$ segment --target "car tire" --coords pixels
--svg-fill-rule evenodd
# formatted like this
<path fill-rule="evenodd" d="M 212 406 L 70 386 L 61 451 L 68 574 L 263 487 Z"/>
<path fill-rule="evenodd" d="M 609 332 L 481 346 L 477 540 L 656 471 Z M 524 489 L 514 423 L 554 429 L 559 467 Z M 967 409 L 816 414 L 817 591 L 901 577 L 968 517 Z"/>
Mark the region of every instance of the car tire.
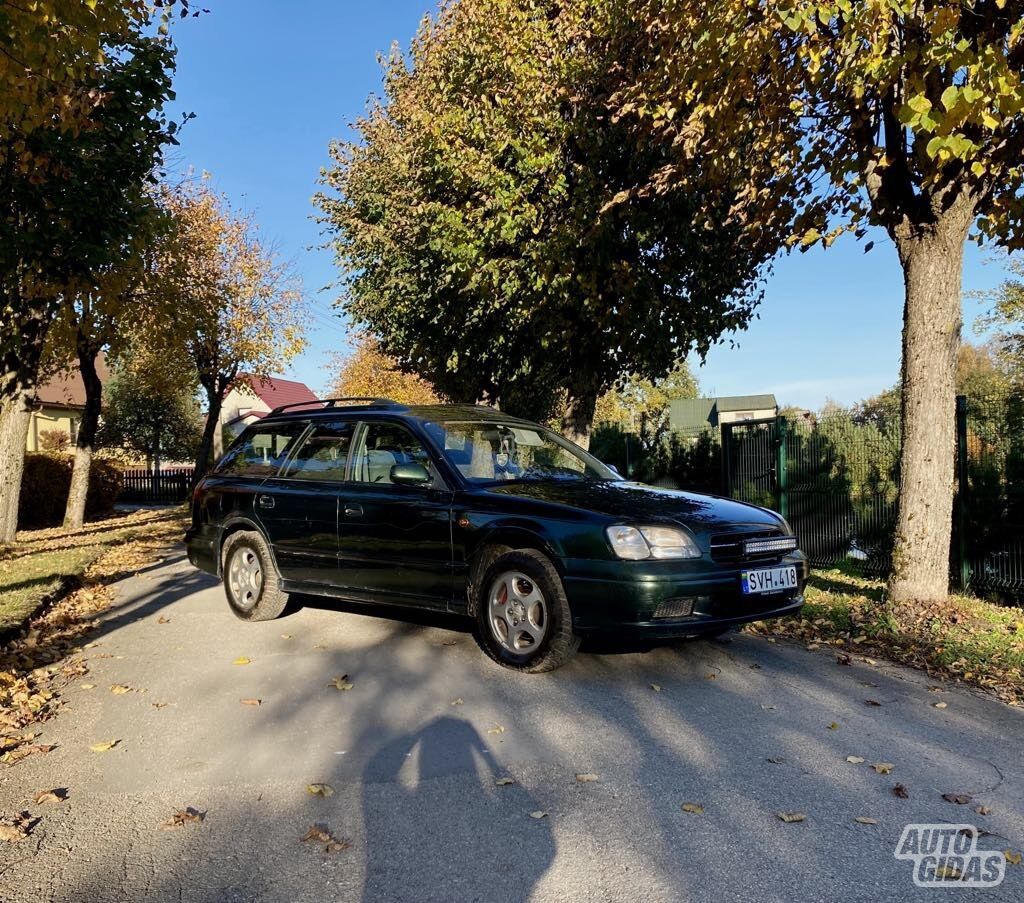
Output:
<path fill-rule="evenodd" d="M 262 534 L 254 531 L 242 531 L 231 534 L 224 544 L 222 552 L 222 578 L 229 607 L 238 618 L 247 621 L 264 621 L 276 618 L 285 610 L 289 595 L 280 589 L 280 579 L 268 544 Z"/>
<path fill-rule="evenodd" d="M 527 673 L 540 673 L 554 670 L 565 664 L 579 648 L 580 638 L 573 633 L 571 613 L 560 576 L 549 559 L 541 552 L 531 549 L 487 552 L 472 587 L 476 623 L 474 635 L 482 650 L 494 661 L 509 669 Z"/>

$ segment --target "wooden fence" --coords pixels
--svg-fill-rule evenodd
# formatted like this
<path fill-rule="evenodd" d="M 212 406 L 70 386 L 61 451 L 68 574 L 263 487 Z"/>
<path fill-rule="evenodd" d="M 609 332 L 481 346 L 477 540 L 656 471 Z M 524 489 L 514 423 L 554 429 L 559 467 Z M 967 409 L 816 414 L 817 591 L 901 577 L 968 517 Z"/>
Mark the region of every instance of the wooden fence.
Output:
<path fill-rule="evenodd" d="M 194 467 L 162 468 L 158 473 L 146 468 L 127 468 L 122 471 L 124 487 L 118 501 L 123 503 L 146 504 L 178 504 L 186 501 L 194 472 Z"/>

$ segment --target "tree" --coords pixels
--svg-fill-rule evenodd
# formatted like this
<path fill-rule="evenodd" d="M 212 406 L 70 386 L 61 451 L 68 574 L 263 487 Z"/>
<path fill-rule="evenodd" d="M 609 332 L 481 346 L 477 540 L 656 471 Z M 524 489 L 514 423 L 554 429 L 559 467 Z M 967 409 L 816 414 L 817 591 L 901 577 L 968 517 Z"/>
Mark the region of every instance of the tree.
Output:
<path fill-rule="evenodd" d="M 154 368 L 159 369 L 162 363 L 150 357 L 145 363 L 138 358 L 133 366 L 117 370 L 109 386 L 101 430 L 101 442 L 107 449 L 123 449 L 144 457 L 158 470 L 161 460 L 187 460 L 195 455 L 202 437 L 202 423 L 196 400 L 196 385 L 167 379 L 154 378 Z"/>
<path fill-rule="evenodd" d="M 197 484 L 207 471 L 219 435 L 219 419 L 224 396 L 242 373 L 268 379 L 304 348 L 303 326 L 304 296 L 286 265 L 259 239 L 252 218 L 238 213 L 204 183 L 187 182 L 161 193 L 160 203 L 171 225 L 155 244 L 148 289 L 153 301 L 142 326 L 143 342 L 150 352 L 181 353 L 194 369 L 207 401 L 206 422 L 196 460 L 194 480 Z"/>
<path fill-rule="evenodd" d="M 971 293 L 977 298 L 990 304 L 990 311 L 978 319 L 976 327 L 979 332 L 991 332 L 997 355 L 1017 386 L 1024 386 L 1024 260 L 1010 257 L 1005 261 L 1009 276 L 992 292 Z"/>
<path fill-rule="evenodd" d="M 676 156 L 646 189 L 686 184 L 692 159 L 699 158 L 714 166 L 738 152 L 747 152 L 732 217 L 752 229 L 783 227 L 793 245 L 829 245 L 841 234 L 874 225 L 884 228 L 896 247 L 905 277 L 900 505 L 890 595 L 895 604 L 946 599 L 953 488 L 955 364 L 961 324 L 960 298 L 963 246 L 972 228 L 1006 246 L 1020 247 L 1024 176 L 1024 83 L 1024 24 L 1020 3 L 1009 0 L 936 0 L 925 4 L 896 0 L 772 0 L 768 2 L 680 0 L 600 0 L 596 33 L 617 36 L 626 86 L 616 97 L 618 118 L 653 140 L 673 139 Z"/>
<path fill-rule="evenodd" d="M 564 397 L 563 433 L 586 445 L 597 399 L 627 373 L 649 380 L 661 379 L 692 349 L 703 355 L 724 332 L 745 327 L 759 298 L 758 277 L 772 250 L 771 235 L 726 222 L 733 195 L 727 182 L 707 180 L 696 161 L 687 187 L 622 197 L 630 185 L 655 179 L 671 150 L 671 144 L 637 140 L 609 116 L 608 102 L 617 71 L 616 58 L 588 40 L 588 4 L 563 0 L 466 0 L 442 6 L 436 20 L 425 20 L 406 57 L 396 49 L 385 62 L 383 103 L 375 103 L 357 123 L 358 141 L 334 143 L 319 202 L 343 275 L 343 310 L 378 337 L 382 351 L 456 401 L 486 400 L 533 419 L 545 419 Z"/>
<path fill-rule="evenodd" d="M 37 379 L 46 336 L 63 302 L 94 285 L 99 274 L 117 259 L 148 203 L 145 193 L 165 145 L 173 139 L 173 131 L 161 112 L 169 94 L 175 52 L 167 40 L 133 34 L 111 36 L 104 64 L 81 79 L 81 90 L 96 94 L 86 128 L 66 130 L 57 117 L 32 131 L 7 136 L 8 145 L 21 148 L 40 164 L 30 169 L 9 154 L 0 169 L 0 543 L 12 540 L 16 527 L 17 505 L 29 413 L 28 403 Z"/>
<path fill-rule="evenodd" d="M 698 397 L 698 384 L 685 360 L 679 362 L 667 376 L 657 380 L 643 379 L 629 376 L 619 381 L 612 390 L 601 396 L 597 403 L 594 423 L 617 426 L 624 431 L 636 433 L 642 449 L 650 450 L 663 441 L 669 432 L 669 405 L 672 400 Z"/>
<path fill-rule="evenodd" d="M 388 398 L 404 404 L 417 405 L 441 403 L 442 399 L 428 382 L 418 376 L 402 371 L 395 360 L 384 354 L 380 349 L 378 341 L 370 334 L 356 335 L 356 347 L 350 354 L 336 359 L 338 370 L 332 385 L 331 394 L 344 397 L 379 397 Z"/>

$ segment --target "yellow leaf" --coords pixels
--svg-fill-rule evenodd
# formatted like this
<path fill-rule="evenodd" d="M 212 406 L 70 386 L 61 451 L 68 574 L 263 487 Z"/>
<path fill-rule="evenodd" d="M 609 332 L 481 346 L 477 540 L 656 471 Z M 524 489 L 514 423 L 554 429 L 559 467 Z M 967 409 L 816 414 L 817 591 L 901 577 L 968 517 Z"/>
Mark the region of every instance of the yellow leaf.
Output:
<path fill-rule="evenodd" d="M 452 700 L 451 704 L 452 706 L 463 705 L 463 699 L 461 698 L 455 698 L 457 699 Z"/>
<path fill-rule="evenodd" d="M 125 685 L 112 685 L 110 688 L 111 693 L 115 695 L 122 695 L 128 693 L 132 691 L 130 686 Z"/>
<path fill-rule="evenodd" d="M 505 732 L 505 727 L 498 725 L 486 731 L 489 734 L 499 734 Z"/>
<path fill-rule="evenodd" d="M 828 725 L 828 729 L 831 730 L 838 730 L 840 726 L 837 722 L 833 722 Z"/>
<path fill-rule="evenodd" d="M 242 656 L 235 659 L 231 664 L 241 666 L 250 664 L 251 660 L 247 657 Z"/>
<path fill-rule="evenodd" d="M 108 751 L 116 746 L 121 740 L 116 739 L 114 740 L 100 742 L 90 745 L 90 750 L 94 752 L 103 752 Z"/>
<path fill-rule="evenodd" d="M 309 794 L 324 797 L 329 797 L 334 794 L 334 788 L 325 783 L 314 783 L 307 786 L 307 791 Z"/>
<path fill-rule="evenodd" d="M 248 706 L 261 706 L 261 699 L 257 698 L 244 698 L 240 700 L 240 704 Z"/>
<path fill-rule="evenodd" d="M 704 808 L 702 804 L 691 802 L 686 802 L 681 805 L 682 811 L 692 814 L 697 814 L 699 815 L 704 814 Z"/>
<path fill-rule="evenodd" d="M 80 689 L 87 690 L 95 689 L 95 685 L 91 683 L 84 683 L 80 685 Z"/>
<path fill-rule="evenodd" d="M 345 674 L 334 678 L 328 685 L 333 687 L 340 691 L 347 691 L 352 689 L 354 685 L 346 679 L 349 677 Z"/>
<path fill-rule="evenodd" d="M 1022 854 L 1019 852 L 1015 852 L 1009 848 L 1004 851 L 1004 856 L 1007 862 L 1011 865 L 1020 865 L 1022 861 Z"/>

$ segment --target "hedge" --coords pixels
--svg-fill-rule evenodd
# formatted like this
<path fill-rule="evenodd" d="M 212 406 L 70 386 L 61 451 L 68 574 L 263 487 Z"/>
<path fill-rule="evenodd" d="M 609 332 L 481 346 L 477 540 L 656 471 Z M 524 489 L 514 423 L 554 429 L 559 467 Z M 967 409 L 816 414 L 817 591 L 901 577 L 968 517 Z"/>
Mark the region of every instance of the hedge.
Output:
<path fill-rule="evenodd" d="M 26 454 L 19 504 L 18 529 L 26 529 L 56 526 L 63 522 L 70 487 L 73 462 L 71 457 L 38 453 Z M 110 513 L 123 487 L 123 481 L 120 470 L 109 462 L 93 459 L 86 504 L 86 517 L 90 519 Z"/>

